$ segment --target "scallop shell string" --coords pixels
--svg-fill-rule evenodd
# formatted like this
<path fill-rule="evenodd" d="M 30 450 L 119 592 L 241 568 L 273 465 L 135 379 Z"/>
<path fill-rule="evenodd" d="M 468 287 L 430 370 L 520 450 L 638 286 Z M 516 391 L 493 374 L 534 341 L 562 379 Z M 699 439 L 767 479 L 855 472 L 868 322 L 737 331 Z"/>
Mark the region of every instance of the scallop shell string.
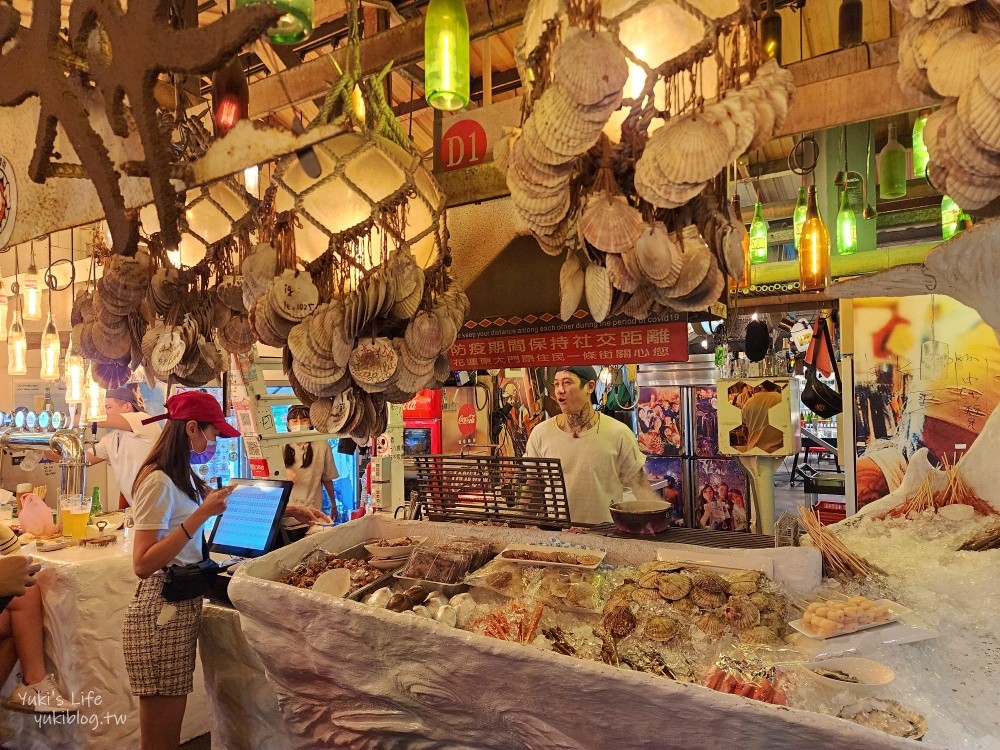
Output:
<path fill-rule="evenodd" d="M 551 1 L 532 0 L 515 54 L 524 83 L 535 88 L 526 104 L 521 133 L 512 137 L 505 155 L 506 176 L 514 204 L 544 251 L 555 256 L 582 245 L 596 270 L 587 269 L 584 289 L 594 317 L 620 312 L 640 318 L 666 309 L 695 310 L 709 306 L 724 291 L 726 270 L 743 273 L 725 260 L 732 228 L 725 219 L 726 201 L 717 176 L 748 148 L 768 142 L 787 114 L 793 87 L 790 73 L 761 58 L 751 2 L 741 0 L 733 11 L 694 6 L 685 0 L 655 0 L 617 5 L 612 18 L 600 14 L 596 3 L 560 0 L 553 18 Z M 664 10 L 673 17 L 688 16 L 689 28 L 674 57 L 648 63 L 622 39 L 625 28 L 641 26 L 647 12 Z M 577 261 L 566 261 L 561 279 L 561 316 L 570 313 L 579 290 Z M 684 239 L 656 239 L 658 249 L 642 241 L 643 228 L 661 226 L 664 237 L 685 228 Z M 609 139 L 611 115 L 622 106 L 625 110 L 618 143 Z M 701 209 L 707 200 L 713 211 Z"/>

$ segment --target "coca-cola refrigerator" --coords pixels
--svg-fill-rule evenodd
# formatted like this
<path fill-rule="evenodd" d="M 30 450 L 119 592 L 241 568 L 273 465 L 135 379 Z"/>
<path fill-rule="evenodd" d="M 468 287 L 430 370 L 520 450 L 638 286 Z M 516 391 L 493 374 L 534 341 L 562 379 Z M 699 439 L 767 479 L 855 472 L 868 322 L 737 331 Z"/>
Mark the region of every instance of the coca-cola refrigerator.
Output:
<path fill-rule="evenodd" d="M 403 406 L 404 431 L 403 436 L 403 450 L 405 456 L 442 454 L 442 394 L 440 390 L 424 389 Z"/>

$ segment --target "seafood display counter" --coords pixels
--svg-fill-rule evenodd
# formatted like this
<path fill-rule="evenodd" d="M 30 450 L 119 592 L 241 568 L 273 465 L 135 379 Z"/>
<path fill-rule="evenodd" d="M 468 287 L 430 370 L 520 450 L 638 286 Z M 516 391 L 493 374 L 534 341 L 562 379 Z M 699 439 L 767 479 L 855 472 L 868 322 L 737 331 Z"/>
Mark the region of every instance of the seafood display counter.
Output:
<path fill-rule="evenodd" d="M 895 688 L 915 682 L 935 632 L 905 607 L 862 587 L 820 585 L 821 556 L 816 549 L 720 550 L 525 529 L 391 520 L 376 514 L 322 533 L 244 565 L 228 588 L 248 643 L 261 661 L 283 717 L 291 747 L 509 748 L 514 747 L 607 748 L 703 747 L 720 740 L 749 748 L 858 746 L 875 749 L 904 748 L 926 732 L 925 746 L 973 746 L 930 706 L 913 707 L 914 694 Z M 356 600 L 325 595 L 310 587 L 337 565 L 338 553 L 379 539 L 388 546 L 405 537 L 426 539 L 407 556 L 398 554 L 396 571 Z M 829 617 L 841 621 L 835 638 L 798 632 L 806 616 L 825 632 Z M 942 675 L 940 690 L 974 677 Z M 830 660 L 854 649 L 867 658 Z M 352 591 L 364 584 L 352 575 Z"/>

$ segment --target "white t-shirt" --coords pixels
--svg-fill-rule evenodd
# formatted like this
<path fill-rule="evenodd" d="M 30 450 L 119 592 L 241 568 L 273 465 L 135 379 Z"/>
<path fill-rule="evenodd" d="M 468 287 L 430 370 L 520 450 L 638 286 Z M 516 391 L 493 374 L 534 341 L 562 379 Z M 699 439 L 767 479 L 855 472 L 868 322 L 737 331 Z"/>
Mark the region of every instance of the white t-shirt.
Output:
<path fill-rule="evenodd" d="M 307 444 L 313 448 L 313 457 L 309 467 L 303 468 L 302 463 L 305 446 L 292 444 L 294 455 L 293 464 L 287 468 L 294 472 L 296 479 L 290 497 L 289 503 L 322 510 L 321 482 L 334 480 L 339 476 L 331 449 L 326 441 L 313 441 Z M 336 503 L 335 498 L 331 497 L 331 502 Z"/>
<path fill-rule="evenodd" d="M 555 418 L 548 419 L 533 429 L 526 445 L 525 456 L 560 459 L 566 484 L 571 520 L 575 523 L 595 524 L 612 521 L 609 509 L 610 503 L 620 501 L 627 482 L 633 481 L 642 471 L 645 461 L 635 436 L 629 428 L 615 419 L 599 413 L 597 424 L 577 438 L 559 428 Z"/>
<path fill-rule="evenodd" d="M 132 432 L 121 430 L 110 430 L 95 446 L 96 455 L 107 460 L 122 494 L 129 505 L 133 504 L 132 489 L 136 476 L 159 436 L 161 429 L 159 423 L 142 424 L 142 420 L 151 416 L 143 412 L 130 412 L 122 415 L 132 428 Z M 113 505 L 117 508 L 117 499 Z"/>
<path fill-rule="evenodd" d="M 133 499 L 134 530 L 162 530 L 168 533 L 179 527 L 199 506 L 185 494 L 161 471 L 155 471 L 148 476 L 137 489 Z M 185 524 L 185 528 L 192 536 L 170 564 L 182 565 L 199 562 L 203 559 L 202 538 L 202 527 L 192 528 L 190 524 Z"/>

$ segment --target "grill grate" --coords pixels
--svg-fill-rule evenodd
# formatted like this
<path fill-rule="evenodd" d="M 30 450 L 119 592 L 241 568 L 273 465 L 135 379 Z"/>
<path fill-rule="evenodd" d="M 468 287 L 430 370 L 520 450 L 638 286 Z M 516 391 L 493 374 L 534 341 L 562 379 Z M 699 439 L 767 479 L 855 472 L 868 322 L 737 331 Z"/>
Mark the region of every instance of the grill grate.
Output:
<path fill-rule="evenodd" d="M 753 549 L 774 548 L 775 540 L 773 536 L 740 532 L 725 532 L 703 529 L 671 528 L 660 534 L 652 536 L 642 536 L 622 533 L 611 523 L 592 526 L 590 530 L 601 535 L 647 541 L 696 545 L 715 548 L 730 548 Z"/>
<path fill-rule="evenodd" d="M 482 456 L 433 455 L 414 457 L 414 463 L 420 504 L 427 519 L 441 521 L 491 521 L 511 524 L 567 528 L 571 525 L 566 489 L 560 461 L 556 459 L 497 456 Z"/>

